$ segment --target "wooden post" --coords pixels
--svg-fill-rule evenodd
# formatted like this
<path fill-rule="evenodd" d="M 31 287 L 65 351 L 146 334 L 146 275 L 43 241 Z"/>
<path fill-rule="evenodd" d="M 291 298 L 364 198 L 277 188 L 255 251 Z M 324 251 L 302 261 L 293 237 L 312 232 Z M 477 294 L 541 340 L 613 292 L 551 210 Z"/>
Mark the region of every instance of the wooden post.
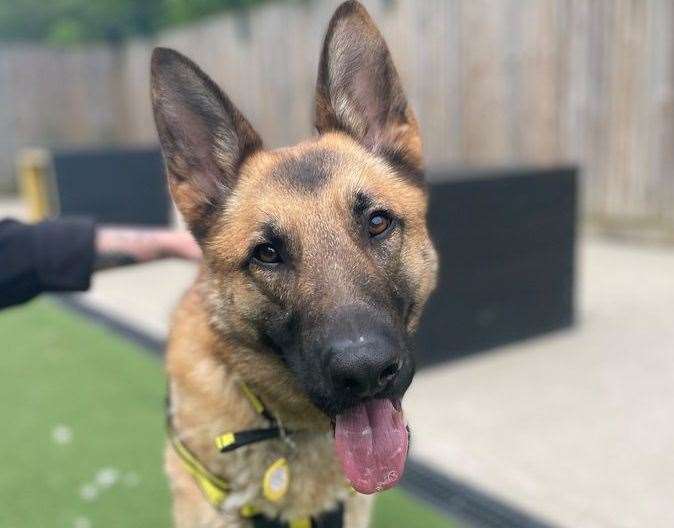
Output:
<path fill-rule="evenodd" d="M 44 149 L 33 148 L 21 150 L 17 158 L 17 166 L 19 177 L 19 183 L 22 197 L 26 203 L 28 211 L 28 217 L 30 221 L 35 222 L 40 221 L 57 212 L 56 202 L 50 168 L 50 156 L 48 151 Z"/>

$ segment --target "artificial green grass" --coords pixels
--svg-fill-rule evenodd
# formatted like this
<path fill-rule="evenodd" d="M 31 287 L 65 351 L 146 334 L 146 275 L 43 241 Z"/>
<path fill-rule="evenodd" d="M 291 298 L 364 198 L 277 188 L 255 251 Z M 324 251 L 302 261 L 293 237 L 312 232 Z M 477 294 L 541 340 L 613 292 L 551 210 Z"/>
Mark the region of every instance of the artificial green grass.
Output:
<path fill-rule="evenodd" d="M 0 450 L 7 461 L 0 471 L 0 526 L 22 528 L 89 528 L 122 526 L 165 527 L 170 523 L 168 490 L 162 471 L 164 378 L 157 360 L 130 344 L 98 327 L 47 302 L 42 301 L 0 313 L 0 418 L 3 425 L 0 437 Z M 107 468 L 120 473 L 120 481 L 104 490 L 96 483 L 96 476 Z M 69 430 L 72 434 L 71 442 L 63 442 Z"/>
<path fill-rule="evenodd" d="M 457 524 L 440 515 L 427 505 L 414 500 L 404 492 L 398 489 L 393 489 L 380 494 L 376 501 L 371 524 L 371 528 L 459 528 Z"/>
<path fill-rule="evenodd" d="M 4 461 L 0 470 L 0 526 L 4 528 L 104 528 L 120 526 L 163 528 L 170 526 L 170 502 L 167 485 L 162 470 L 164 376 L 159 362 L 144 351 L 115 335 L 47 301 L 42 301 L 0 312 L 0 452 Z M 422 504 L 411 499 L 403 491 L 393 490 L 378 497 L 372 528 L 450 528 L 454 525 Z"/>

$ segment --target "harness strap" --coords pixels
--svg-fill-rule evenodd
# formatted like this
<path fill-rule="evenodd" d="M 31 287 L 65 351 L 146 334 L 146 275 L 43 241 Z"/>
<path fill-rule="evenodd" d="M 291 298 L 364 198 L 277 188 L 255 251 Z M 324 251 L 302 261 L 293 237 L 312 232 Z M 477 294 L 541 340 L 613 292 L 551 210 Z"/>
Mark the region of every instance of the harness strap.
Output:
<path fill-rule="evenodd" d="M 169 440 L 174 450 L 181 460 L 187 471 L 192 475 L 205 497 L 214 507 L 218 508 L 226 498 L 230 490 L 229 484 L 212 473 L 202 464 L 198 460 L 180 440 L 173 426 L 169 412 L 167 414 L 167 430 Z"/>
<path fill-rule="evenodd" d="M 239 432 L 231 432 L 218 436 L 215 441 L 218 448 L 221 453 L 229 452 L 250 444 L 272 439 L 282 437 L 282 432 L 279 426 L 273 426 L 268 428 L 253 429 Z"/>
<path fill-rule="evenodd" d="M 247 398 L 256 412 L 261 415 L 265 417 L 268 421 L 273 423 L 277 422 L 277 421 L 269 410 L 265 406 L 263 402 L 257 396 L 244 381 L 240 381 L 239 385 L 243 393 Z"/>
<path fill-rule="evenodd" d="M 289 433 L 282 425 L 279 421 L 266 407 L 245 382 L 241 381 L 239 383 L 242 392 L 246 397 L 255 411 L 270 423 L 270 427 L 252 429 L 239 432 L 227 432 L 215 438 L 215 442 L 217 447 L 221 453 L 229 452 L 249 444 L 276 438 L 284 437 Z"/>
<path fill-rule="evenodd" d="M 213 507 L 219 510 L 231 490 L 229 484 L 208 470 L 184 444 L 179 438 L 173 426 L 170 410 L 170 396 L 167 392 L 166 419 L 167 432 L 169 440 L 174 450 L 183 463 L 186 469 L 193 477 L 204 496 Z M 284 437 L 288 432 L 245 383 L 240 382 L 241 389 L 257 413 L 264 417 L 270 423 L 270 427 L 254 429 L 238 432 L 229 432 L 216 437 L 216 445 L 220 452 L 229 452 L 246 445 L 275 438 Z M 282 522 L 278 519 L 270 519 L 259 513 L 250 505 L 243 506 L 239 512 L 242 517 L 250 519 L 253 524 L 254 528 L 342 528 L 344 506 L 340 503 L 337 509 L 313 518 L 306 517 L 292 520 L 288 523 Z"/>

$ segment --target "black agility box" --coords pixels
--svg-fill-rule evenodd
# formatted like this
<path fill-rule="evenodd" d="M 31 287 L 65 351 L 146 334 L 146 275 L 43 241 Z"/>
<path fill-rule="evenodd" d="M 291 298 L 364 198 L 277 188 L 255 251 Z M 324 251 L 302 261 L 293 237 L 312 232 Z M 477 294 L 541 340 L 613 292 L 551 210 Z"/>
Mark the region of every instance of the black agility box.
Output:
<path fill-rule="evenodd" d="M 426 307 L 417 338 L 419 366 L 424 366 L 569 326 L 573 323 L 575 256 L 575 236 L 577 193 L 576 170 L 572 168 L 555 169 L 430 173 L 429 226 L 440 257 L 438 287 Z"/>
<path fill-rule="evenodd" d="M 85 215 L 94 217 L 98 222 L 112 224 L 130 224 L 154 226 L 167 226 L 171 220 L 171 208 L 166 186 L 161 152 L 156 148 L 110 148 L 97 150 L 92 149 L 56 151 L 52 153 L 52 164 L 58 214 L 64 216 Z"/>

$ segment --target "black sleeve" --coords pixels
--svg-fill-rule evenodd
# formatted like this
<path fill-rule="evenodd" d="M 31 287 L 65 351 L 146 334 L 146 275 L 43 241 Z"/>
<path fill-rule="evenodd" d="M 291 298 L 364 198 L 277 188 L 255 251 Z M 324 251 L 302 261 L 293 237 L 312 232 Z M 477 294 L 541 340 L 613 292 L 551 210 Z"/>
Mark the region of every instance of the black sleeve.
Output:
<path fill-rule="evenodd" d="M 43 292 L 82 291 L 89 288 L 95 254 L 94 240 L 95 232 L 94 222 L 88 219 L 74 218 L 45 221 L 39 224 L 29 225 L 11 220 L 0 220 L 0 308 L 24 302 Z"/>

